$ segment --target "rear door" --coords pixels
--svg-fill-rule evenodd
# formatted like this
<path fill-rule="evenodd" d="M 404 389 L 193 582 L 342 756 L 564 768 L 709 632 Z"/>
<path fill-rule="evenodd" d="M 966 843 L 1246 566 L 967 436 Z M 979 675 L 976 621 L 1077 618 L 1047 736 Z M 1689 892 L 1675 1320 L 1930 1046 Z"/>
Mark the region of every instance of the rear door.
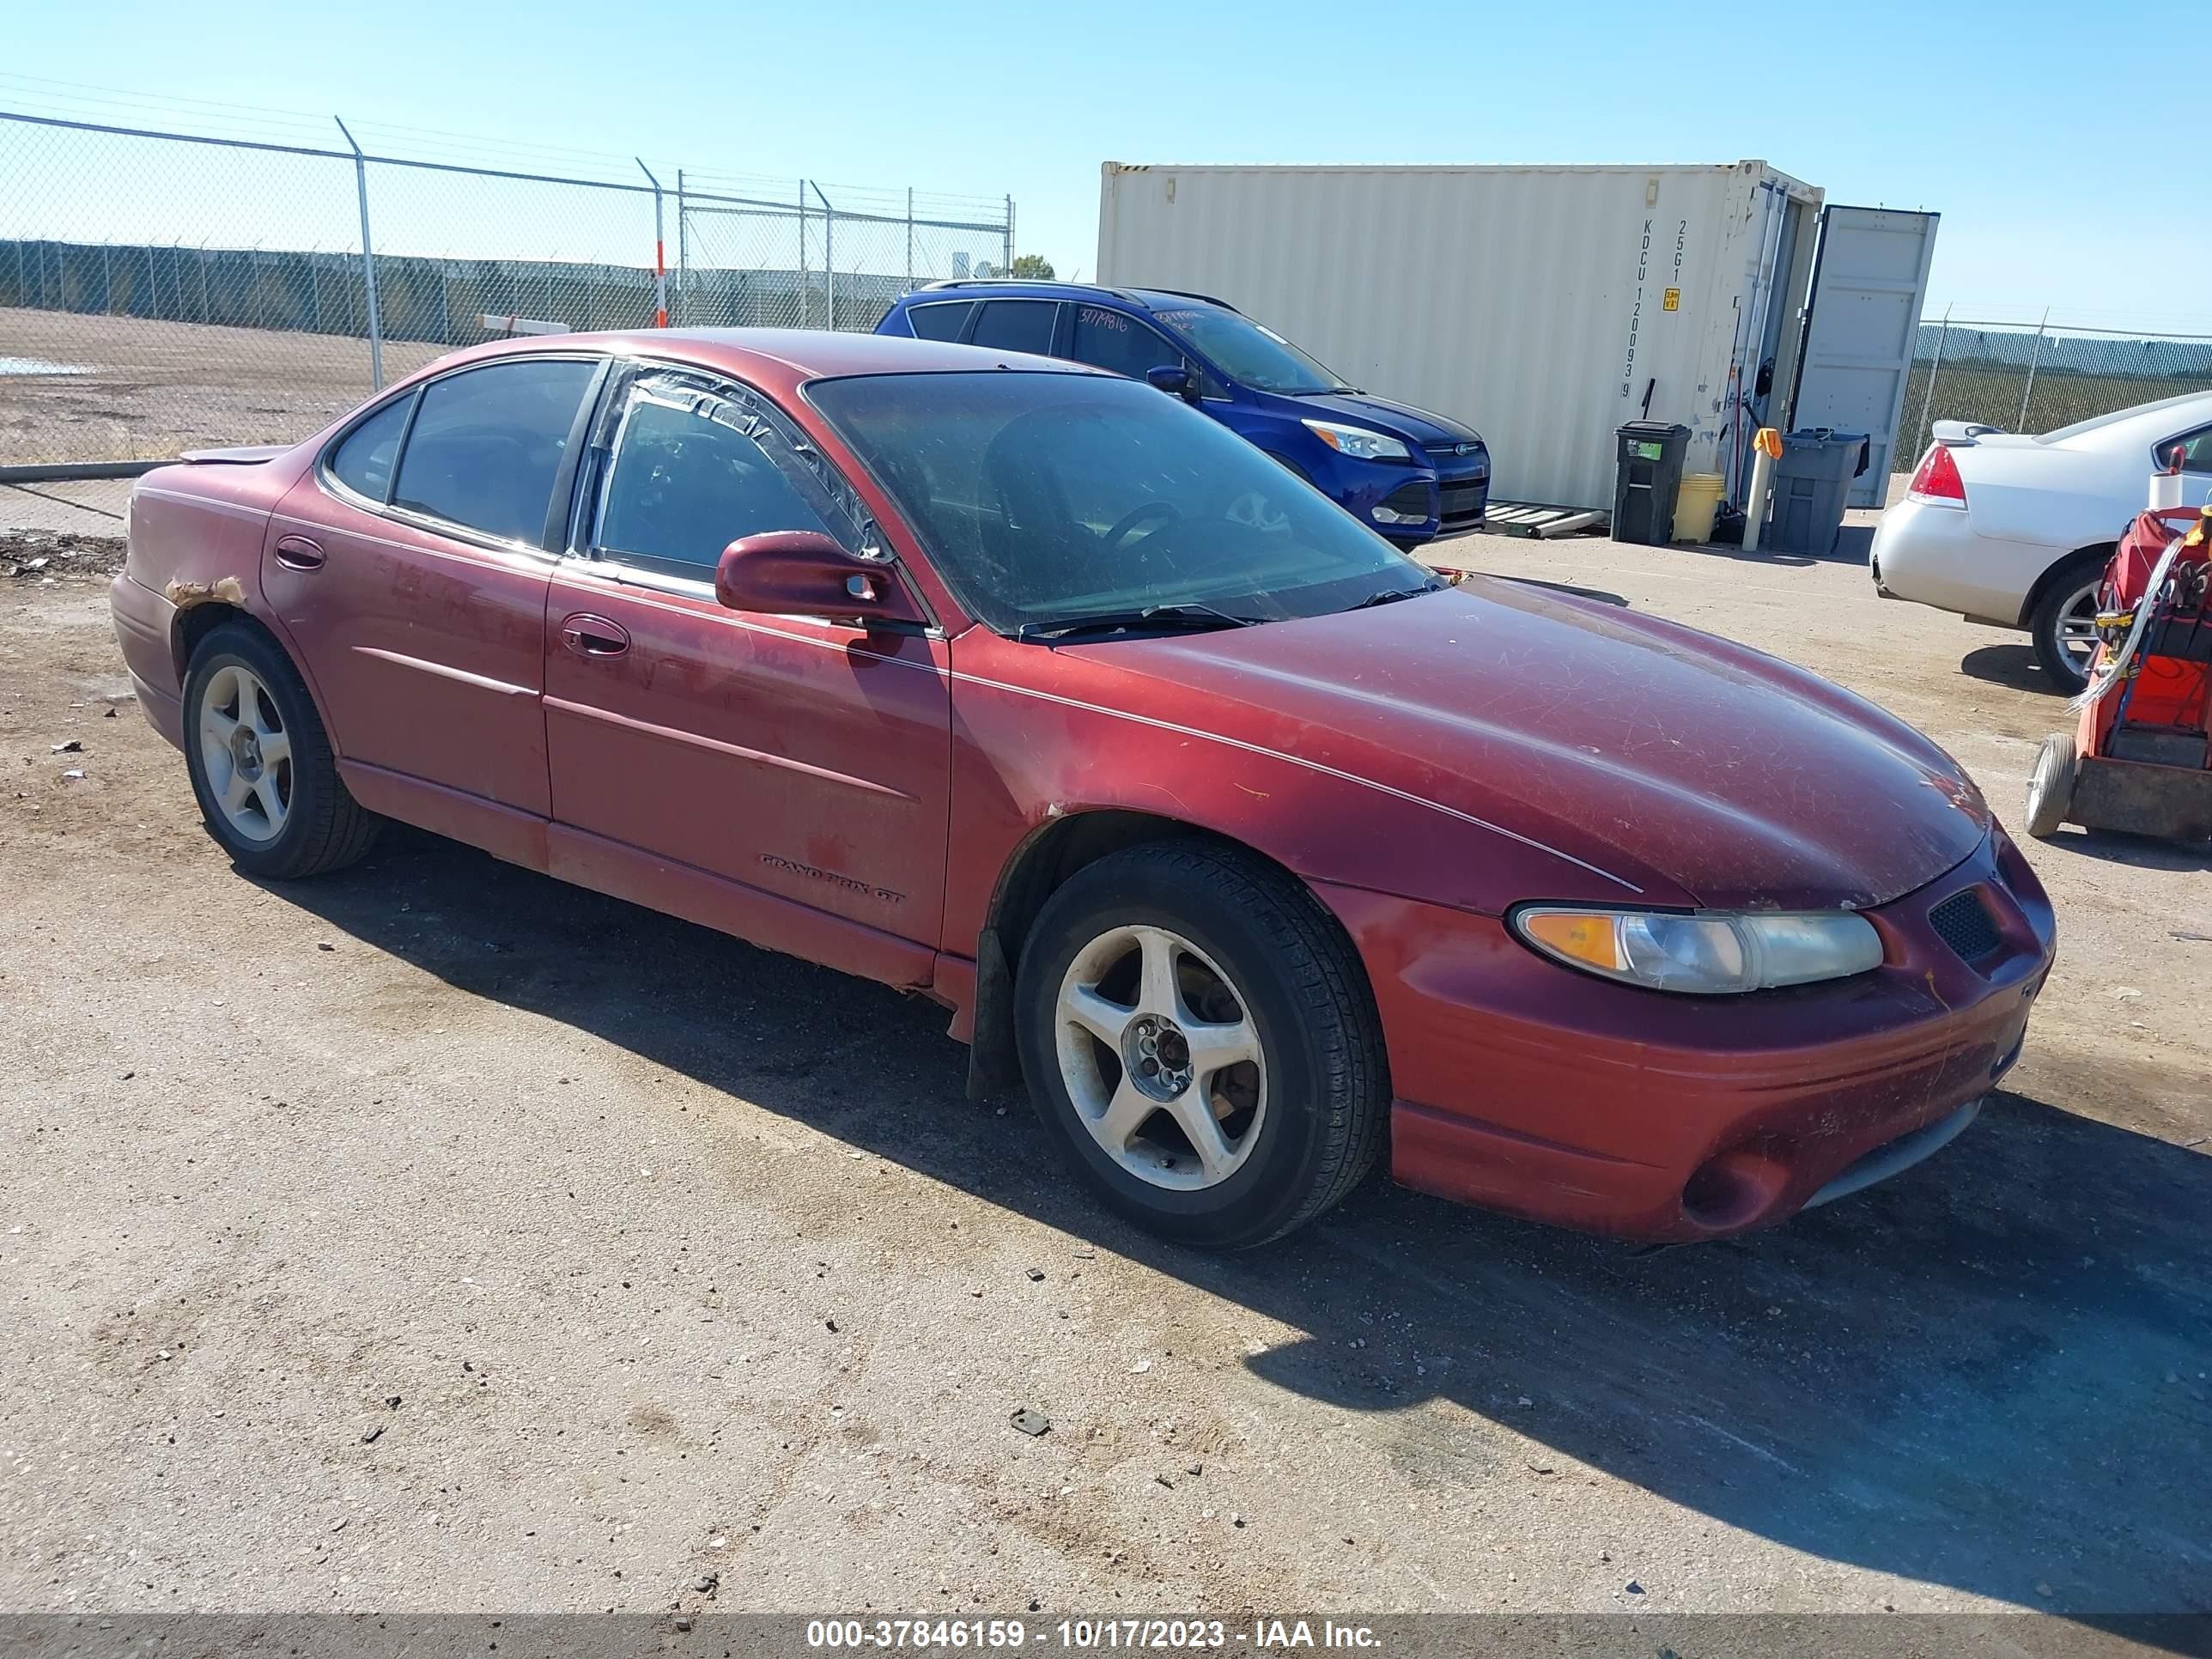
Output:
<path fill-rule="evenodd" d="M 359 420 L 285 497 L 272 517 L 262 561 L 264 591 L 304 655 L 342 758 L 542 818 L 550 808 L 542 706 L 544 609 L 554 562 L 548 525 L 563 524 L 574 459 L 604 357 L 571 353 L 496 360 L 428 380 Z"/>
<path fill-rule="evenodd" d="M 1792 422 L 1793 426 L 1869 433 L 1869 464 L 1852 485 L 1848 501 L 1854 506 L 1881 506 L 1891 472 L 1913 459 L 1893 455 L 1915 348 L 1939 215 L 1832 204 L 1824 210 Z"/>

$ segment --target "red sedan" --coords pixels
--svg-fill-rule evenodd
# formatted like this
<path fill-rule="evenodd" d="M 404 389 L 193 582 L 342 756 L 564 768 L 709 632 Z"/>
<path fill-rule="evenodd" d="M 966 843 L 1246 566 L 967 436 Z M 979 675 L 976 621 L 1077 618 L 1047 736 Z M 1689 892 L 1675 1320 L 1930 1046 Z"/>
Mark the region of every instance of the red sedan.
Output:
<path fill-rule="evenodd" d="M 244 872 L 288 880 L 357 860 L 387 817 L 473 843 L 506 860 L 943 1002 L 981 1090 L 1023 1080 L 1067 1161 L 1113 1207 L 1168 1237 L 1213 1246 L 1255 1245 L 1311 1220 L 1354 1186 L 1387 1143 L 1392 1174 L 1411 1186 L 1550 1221 L 1659 1241 L 1711 1237 L 1771 1223 L 1918 1160 L 1959 1131 L 2016 1056 L 2055 937 L 2045 895 L 1960 768 L 1923 736 L 1833 684 L 1747 648 L 1620 609 L 1502 581 L 1446 586 L 1222 427 L 1142 384 L 1039 358 L 875 336 L 700 331 L 507 342 L 447 357 L 296 448 L 213 453 L 149 474 L 136 490 L 114 623 L 149 719 L 183 753 L 210 833 Z"/>

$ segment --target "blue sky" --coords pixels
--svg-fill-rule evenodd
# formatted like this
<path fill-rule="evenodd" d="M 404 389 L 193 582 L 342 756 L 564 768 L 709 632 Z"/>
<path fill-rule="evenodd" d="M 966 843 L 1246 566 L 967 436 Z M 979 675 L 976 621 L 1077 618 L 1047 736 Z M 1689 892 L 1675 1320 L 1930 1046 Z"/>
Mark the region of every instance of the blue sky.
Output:
<path fill-rule="evenodd" d="M 674 0 L 619 8 L 563 0 L 499 10 L 388 0 L 370 7 L 263 6 L 234 0 L 213 15 L 147 0 L 107 0 L 97 9 L 19 7 L 0 68 L 0 104 L 163 125 L 163 101 L 188 100 L 198 124 L 328 142 L 329 130 L 245 112 L 342 111 L 357 127 L 436 129 L 472 140 L 477 161 L 559 149 L 647 157 L 738 173 L 1016 198 L 1020 250 L 1044 252 L 1065 276 L 1092 269 L 1100 161 L 1768 161 L 1843 200 L 1942 211 L 1931 310 L 2016 319 L 2212 332 L 2212 240 L 2194 115 L 2160 118 L 2160 99 L 2195 105 L 2186 81 L 2212 38 L 2198 9 L 2167 3 L 1756 7 L 1585 3 L 1510 9 L 1368 3 L 1014 5 L 943 0 L 916 5 L 763 6 Z M 146 101 L 97 103 L 84 88 L 120 89 Z"/>

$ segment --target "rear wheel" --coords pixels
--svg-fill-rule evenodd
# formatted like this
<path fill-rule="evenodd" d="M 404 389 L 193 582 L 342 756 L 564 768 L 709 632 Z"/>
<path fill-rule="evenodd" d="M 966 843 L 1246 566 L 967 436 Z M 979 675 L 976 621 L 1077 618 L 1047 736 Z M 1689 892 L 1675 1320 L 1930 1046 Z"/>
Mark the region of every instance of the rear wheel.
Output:
<path fill-rule="evenodd" d="M 2071 732 L 2061 732 L 2047 737 L 2041 746 L 2027 786 L 2025 808 L 2027 833 L 2038 839 L 2051 839 L 2066 819 L 2073 797 L 2079 769 L 2076 740 Z"/>
<path fill-rule="evenodd" d="M 1151 1231 L 1181 1243 L 1224 1249 L 1254 1247 L 1302 1226 L 1346 1195 L 1374 1164 L 1387 1121 L 1389 1093 L 1378 1021 L 1356 955 L 1313 896 L 1276 869 L 1234 849 L 1188 842 L 1139 845 L 1084 867 L 1052 896 L 1024 944 L 1016 981 L 1018 1037 L 1024 1077 L 1041 1115 L 1066 1161 L 1109 1206 Z"/>
<path fill-rule="evenodd" d="M 2039 602 L 2030 622 L 2032 642 L 2039 663 L 2058 687 L 2069 696 L 2086 687 L 2098 640 L 2095 625 L 2104 565 L 2101 561 L 2079 562 L 2057 576 Z"/>
<path fill-rule="evenodd" d="M 185 687 L 185 755 L 191 780 L 209 831 L 245 873 L 264 879 L 292 879 L 323 873 L 355 862 L 367 852 L 383 821 L 356 804 L 338 777 L 330 743 L 303 682 L 283 651 L 267 635 L 247 623 L 231 622 L 212 629 L 194 650 Z"/>

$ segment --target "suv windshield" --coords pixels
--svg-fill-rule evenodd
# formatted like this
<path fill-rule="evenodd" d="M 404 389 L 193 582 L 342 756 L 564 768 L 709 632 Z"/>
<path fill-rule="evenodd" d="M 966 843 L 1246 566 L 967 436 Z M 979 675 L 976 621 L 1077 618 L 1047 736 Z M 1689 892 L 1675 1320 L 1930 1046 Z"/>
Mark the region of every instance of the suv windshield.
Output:
<path fill-rule="evenodd" d="M 1216 307 L 1196 305 L 1173 305 L 1152 311 L 1153 318 L 1190 343 L 1200 355 L 1209 359 L 1232 380 L 1261 391 L 1294 396 L 1350 389 L 1333 373 L 1283 337 L 1241 314 Z"/>
<path fill-rule="evenodd" d="M 965 607 L 1000 633 L 1062 627 L 1080 617 L 1211 607 L 1231 623 L 1316 616 L 1425 585 L 1427 573 L 1230 429 L 1144 384 L 1105 375 L 1000 371 L 868 376 L 813 383 L 807 393 L 897 501 Z"/>

